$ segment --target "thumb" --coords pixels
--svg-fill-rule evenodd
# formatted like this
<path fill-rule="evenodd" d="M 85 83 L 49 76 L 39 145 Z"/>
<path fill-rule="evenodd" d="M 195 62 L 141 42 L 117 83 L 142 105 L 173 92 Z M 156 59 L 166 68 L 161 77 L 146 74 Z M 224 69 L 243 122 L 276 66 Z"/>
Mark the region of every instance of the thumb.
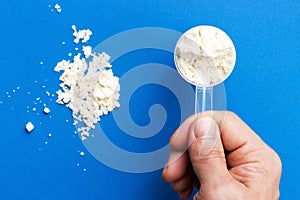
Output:
<path fill-rule="evenodd" d="M 189 148 L 189 154 L 192 165 L 196 175 L 197 175 L 201 185 L 206 184 L 216 187 L 220 182 L 221 179 L 223 183 L 229 178 L 229 174 L 226 163 L 225 155 L 220 135 L 220 131 L 218 126 L 216 122 L 211 118 L 207 117 L 197 119 L 191 124 L 190 128 L 189 143 L 191 144 Z"/>

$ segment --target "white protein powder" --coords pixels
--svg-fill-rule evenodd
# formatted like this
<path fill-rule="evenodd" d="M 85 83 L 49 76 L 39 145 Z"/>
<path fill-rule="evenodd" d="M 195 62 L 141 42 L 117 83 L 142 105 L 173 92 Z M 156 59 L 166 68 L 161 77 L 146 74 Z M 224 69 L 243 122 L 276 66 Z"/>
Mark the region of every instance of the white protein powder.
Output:
<path fill-rule="evenodd" d="M 73 35 L 75 38 L 73 42 L 77 44 L 78 44 L 81 39 L 82 44 L 83 43 L 86 43 L 90 38 L 91 34 L 92 36 L 92 31 L 89 29 L 78 30 L 78 32 L 75 25 L 72 25 Z"/>
<path fill-rule="evenodd" d="M 32 123 L 32 122 L 29 121 L 25 126 L 26 131 L 27 131 L 29 134 L 32 130 L 33 132 L 34 126 Z"/>
<path fill-rule="evenodd" d="M 55 8 L 58 13 L 61 13 L 62 10 L 60 5 L 59 4 L 55 4 L 54 8 Z"/>
<path fill-rule="evenodd" d="M 96 123 L 100 121 L 100 117 L 107 114 L 116 108 L 120 107 L 119 101 L 118 103 L 120 89 L 119 78 L 113 75 L 112 66 L 109 62 L 110 56 L 104 52 L 100 53 L 101 54 L 92 53 L 92 47 L 88 46 L 82 46 L 83 55 L 80 53 L 73 57 L 73 61 L 68 60 L 63 60 L 56 65 L 54 71 L 58 72 L 63 71 L 59 79 L 62 81 L 60 85 L 61 89 L 56 92 L 58 96 L 56 102 L 59 104 L 66 104 L 66 106 L 72 110 L 72 115 L 74 119 L 74 125 L 78 124 L 78 122 L 83 122 L 83 125 L 80 124 L 77 130 L 80 134 L 82 140 L 86 139 L 89 135 L 89 130 L 94 129 Z M 86 29 L 77 31 L 75 25 L 72 25 L 73 34 L 75 43 L 78 44 L 80 40 L 83 44 L 89 40 L 92 33 L 91 29 Z M 71 52 L 67 56 L 72 57 Z M 85 60 L 89 57 L 89 61 Z M 80 49 L 76 47 L 75 50 Z"/>
<path fill-rule="evenodd" d="M 43 111 L 45 114 L 49 114 L 50 113 L 50 109 L 47 107 L 45 107 Z"/>
<path fill-rule="evenodd" d="M 82 59 L 80 53 L 73 58 L 73 62 L 63 60 L 57 64 L 54 70 L 55 72 L 64 71 L 63 72 L 59 79 L 63 82 L 60 85 L 61 89 L 57 91 L 58 98 L 56 102 L 60 104 L 66 104 L 66 106 L 72 110 L 72 115 L 74 119 L 74 124 L 76 124 L 80 121 L 84 123 L 83 127 L 78 128 L 78 132 L 81 134 L 82 140 L 89 136 L 89 130 L 95 128 L 95 124 L 100 120 L 100 116 L 105 115 L 112 111 L 114 109 L 119 107 L 119 90 L 120 92 L 119 78 L 113 75 L 112 67 L 109 61 L 110 57 L 106 53 L 96 54 L 94 53 L 90 55 L 92 59 L 88 64 L 83 57 Z"/>
<path fill-rule="evenodd" d="M 175 60 L 176 66 L 180 74 L 189 82 L 195 85 L 200 86 L 213 86 L 218 84 L 225 80 L 229 76 L 233 69 L 235 64 L 236 58 L 236 54 L 234 46 L 231 40 L 226 33 L 219 29 L 215 27 L 211 26 L 199 26 L 191 29 L 182 35 L 177 44 L 175 50 Z"/>

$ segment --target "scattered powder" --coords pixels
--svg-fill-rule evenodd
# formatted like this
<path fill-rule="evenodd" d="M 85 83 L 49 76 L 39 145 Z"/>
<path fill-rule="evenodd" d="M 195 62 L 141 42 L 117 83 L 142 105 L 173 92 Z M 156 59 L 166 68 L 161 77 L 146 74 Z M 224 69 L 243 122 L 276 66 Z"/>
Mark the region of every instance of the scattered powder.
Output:
<path fill-rule="evenodd" d="M 50 109 L 47 107 L 45 107 L 43 111 L 45 114 L 49 114 L 50 113 Z"/>
<path fill-rule="evenodd" d="M 179 40 L 176 46 L 175 53 L 175 58 L 176 66 L 181 75 L 188 81 L 196 85 L 201 86 L 208 86 L 215 85 L 221 82 L 228 77 L 233 69 L 235 62 L 236 58 L 236 54 L 234 46 L 230 38 L 221 30 L 215 27 L 209 26 L 199 26 L 191 29 L 186 32 Z"/>
<path fill-rule="evenodd" d="M 33 132 L 34 126 L 32 123 L 33 122 L 28 122 L 25 127 L 26 130 L 29 134 L 32 130 Z"/>
<path fill-rule="evenodd" d="M 55 4 L 54 8 L 55 8 L 58 13 L 61 13 L 62 10 L 60 5 L 59 4 Z"/>

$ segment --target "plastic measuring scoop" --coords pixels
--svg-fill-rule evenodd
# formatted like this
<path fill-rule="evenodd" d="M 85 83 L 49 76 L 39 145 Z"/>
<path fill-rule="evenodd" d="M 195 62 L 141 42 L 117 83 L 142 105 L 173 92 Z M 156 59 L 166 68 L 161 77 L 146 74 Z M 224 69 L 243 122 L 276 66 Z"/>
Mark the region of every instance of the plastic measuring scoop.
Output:
<path fill-rule="evenodd" d="M 236 59 L 236 53 L 234 45 L 232 41 L 226 33 L 220 29 L 212 26 L 208 26 L 198 26 L 190 29 L 183 34 L 179 39 L 176 45 L 174 56 L 175 64 L 178 71 L 183 78 L 190 83 L 196 86 L 195 95 L 195 113 L 203 112 L 209 110 L 213 110 L 213 87 L 223 82 L 231 73 L 234 67 Z"/>

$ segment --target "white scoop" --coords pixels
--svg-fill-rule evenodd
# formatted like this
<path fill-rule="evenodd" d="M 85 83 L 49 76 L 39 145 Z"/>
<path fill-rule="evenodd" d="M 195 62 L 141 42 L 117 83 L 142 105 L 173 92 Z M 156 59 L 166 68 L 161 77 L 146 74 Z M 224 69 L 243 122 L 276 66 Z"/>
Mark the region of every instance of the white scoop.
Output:
<path fill-rule="evenodd" d="M 211 26 L 197 26 L 186 31 L 179 39 L 176 45 L 174 54 L 175 64 L 178 71 L 183 78 L 190 83 L 196 86 L 195 103 L 195 113 L 202 112 L 206 110 L 213 110 L 213 86 L 220 84 L 230 75 L 234 67 L 236 59 L 236 51 L 233 43 L 227 34 L 218 28 Z M 209 96 L 205 94 L 209 92 Z"/>

